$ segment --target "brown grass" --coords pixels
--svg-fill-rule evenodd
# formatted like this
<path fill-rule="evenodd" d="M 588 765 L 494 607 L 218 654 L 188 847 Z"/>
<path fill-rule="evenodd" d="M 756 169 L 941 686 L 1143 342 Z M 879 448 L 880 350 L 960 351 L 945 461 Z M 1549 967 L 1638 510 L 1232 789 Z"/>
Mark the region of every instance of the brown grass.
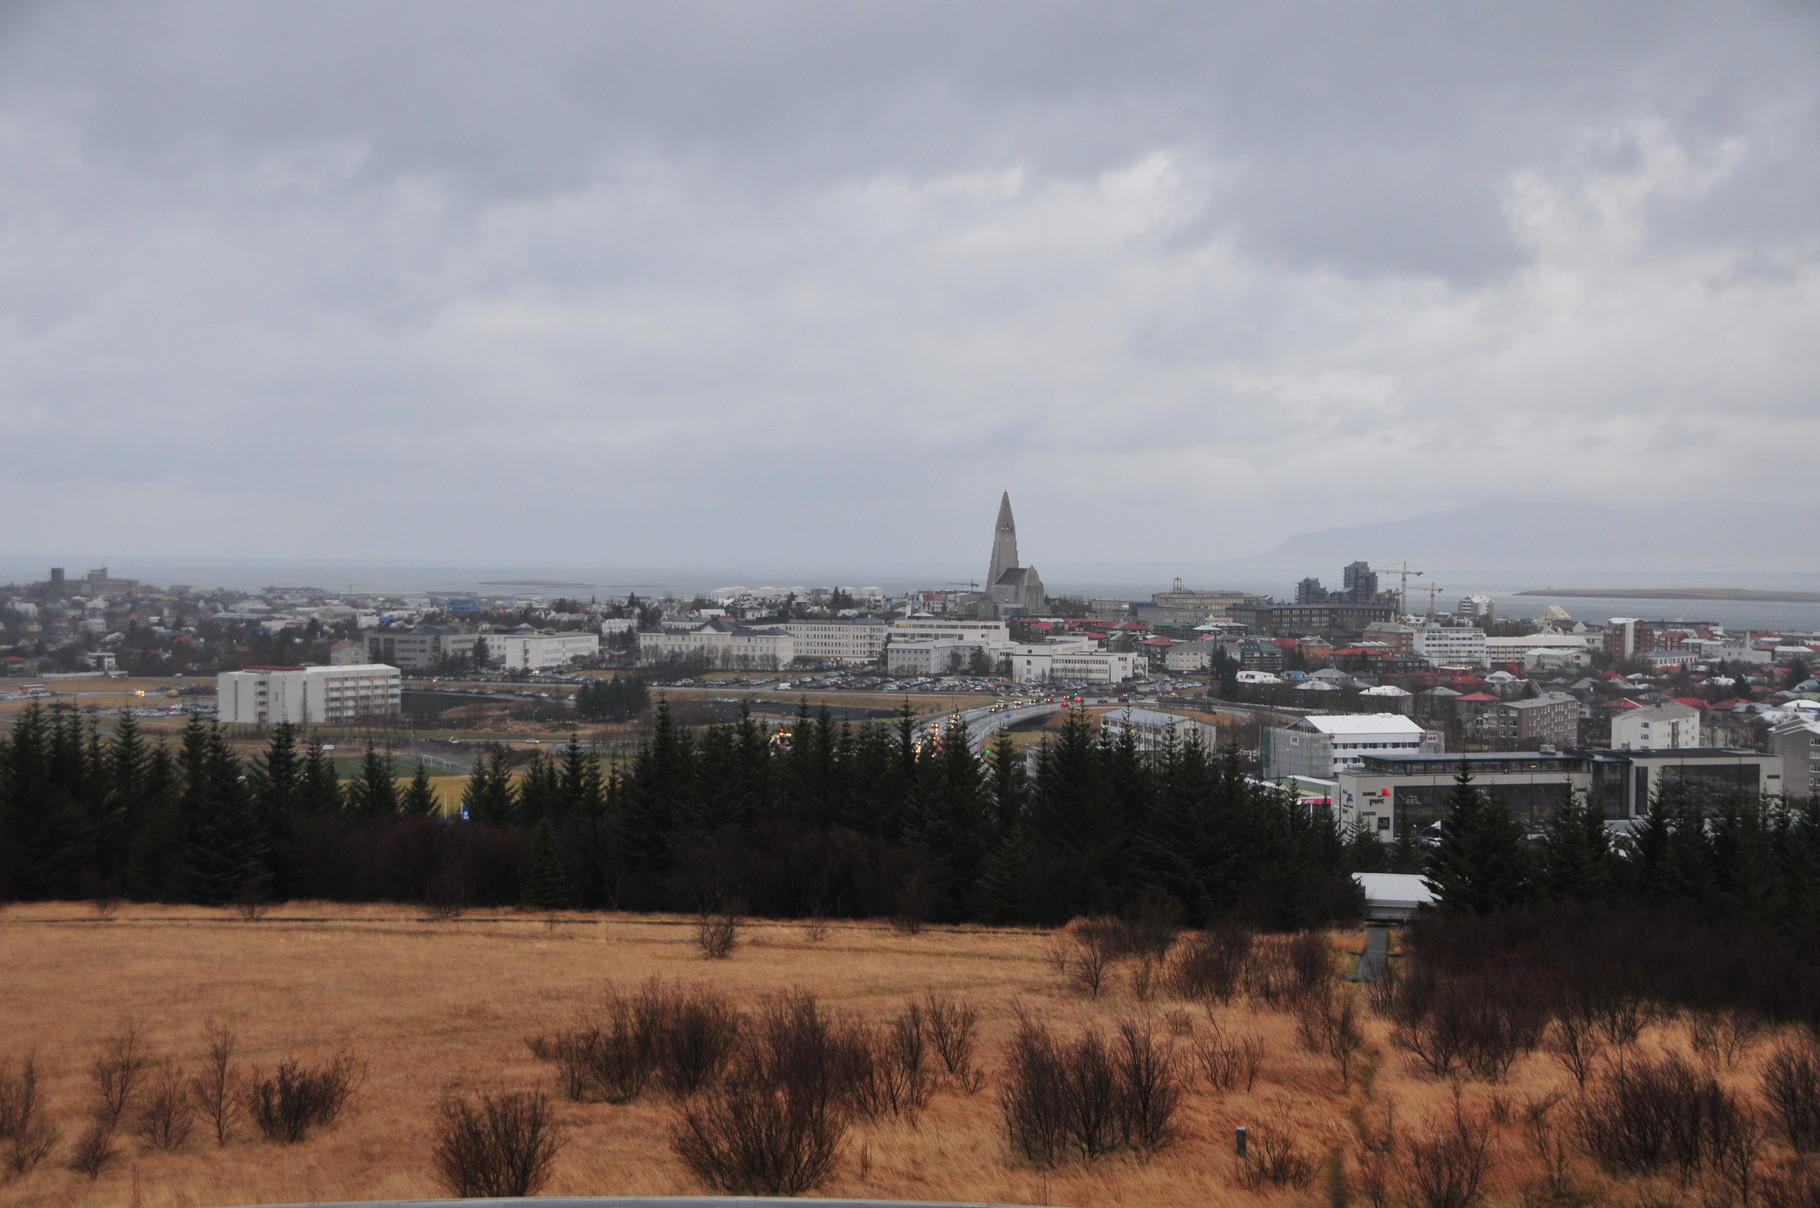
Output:
<path fill-rule="evenodd" d="M 1121 973 L 1096 1000 L 1070 988 L 1045 957 L 1049 933 L 931 927 L 911 937 L 882 924 L 829 923 L 825 940 L 809 940 L 800 924 L 752 922 L 730 961 L 703 960 L 689 919 L 616 916 L 482 913 L 436 922 L 409 908 L 288 903 L 254 927 L 231 912 L 129 905 L 107 920 L 80 904 L 12 905 L 0 915 L 0 1063 L 35 1051 L 45 1099 L 65 1135 L 56 1154 L 32 1172 L 0 1185 L 0 1202 L 19 1207 L 138 1205 L 142 1208 L 433 1196 L 442 1192 L 432 1162 L 444 1103 L 455 1097 L 555 1090 L 552 1069 L 527 1051 L 523 1038 L 569 1027 L 580 1010 L 597 1007 L 608 981 L 629 992 L 650 977 L 717 988 L 745 1008 L 798 987 L 880 1026 L 930 990 L 976 1008 L 985 1087 L 969 1094 L 946 1077 L 916 1124 L 889 1117 L 856 1125 L 834 1176 L 817 1195 L 1019 1203 L 1272 1206 L 1309 1203 L 1319 1188 L 1244 1188 L 1232 1155 L 1234 1126 L 1282 1127 L 1317 1161 L 1338 1146 L 1355 1181 L 1359 1125 L 1391 1098 L 1410 1139 L 1452 1115 L 1453 1093 L 1389 1044 L 1385 1022 L 1367 1012 L 1359 1074 L 1343 1092 L 1331 1058 L 1299 1044 L 1293 1014 L 1237 1001 L 1214 1010 L 1226 1035 L 1256 1035 L 1264 1045 L 1263 1069 L 1252 1091 L 1214 1092 L 1196 1068 L 1178 1116 L 1179 1141 L 1153 1158 L 1124 1153 L 1043 1171 L 1009 1158 L 995 1094 L 1020 1007 L 1069 1035 L 1088 1023 L 1112 1035 L 1121 1020 L 1149 1015 L 1160 1034 L 1207 1034 L 1207 1012 L 1164 991 L 1139 1004 Z M 264 1143 L 244 1123 L 224 1148 L 205 1124 L 184 1147 L 166 1153 L 122 1129 L 119 1155 L 94 1182 L 69 1169 L 68 1153 L 90 1110 L 89 1060 L 128 1018 L 138 1020 L 150 1055 L 192 1075 L 204 1070 L 208 1018 L 238 1030 L 237 1066 L 268 1070 L 289 1056 L 318 1065 L 345 1051 L 364 1063 L 368 1076 L 340 1120 L 292 1146 Z M 570 1102 L 554 1093 L 551 1106 L 568 1136 L 546 1194 L 680 1195 L 708 1191 L 670 1151 L 673 1104 L 656 1094 L 625 1106 Z M 1544 1052 L 1521 1058 L 1503 1084 L 1468 1083 L 1466 1104 L 1493 1117 L 1496 1098 L 1506 1106 L 1491 1141 L 1490 1203 L 1514 1203 L 1546 1173 L 1526 1143 L 1519 1105 L 1556 1091 L 1572 1095 L 1573 1080 Z M 1571 1177 L 1630 1203 L 1649 1182 L 1615 1188 L 1585 1158 L 1574 1157 Z M 1766 1043 L 1716 1076 L 1753 1096 Z M 1643 1048 L 1687 1047 L 1687 1026 L 1677 1021 L 1645 1029 Z M 1335 947 L 1360 948 L 1362 936 L 1334 936 Z"/>

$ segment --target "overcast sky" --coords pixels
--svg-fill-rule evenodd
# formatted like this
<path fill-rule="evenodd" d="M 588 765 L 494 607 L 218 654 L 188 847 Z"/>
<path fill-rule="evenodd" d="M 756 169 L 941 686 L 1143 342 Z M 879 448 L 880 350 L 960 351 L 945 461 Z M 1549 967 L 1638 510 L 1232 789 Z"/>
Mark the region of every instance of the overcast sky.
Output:
<path fill-rule="evenodd" d="M 1820 6 L 1813 3 L 1038 4 L 105 4 L 5 2 L 0 17 L 0 552 L 111 552 L 670 565 L 986 559 L 999 490 L 1012 490 L 1027 560 L 1042 565 L 1252 553 L 1295 533 L 1504 498 L 1620 503 L 1813 497 L 1820 419 Z"/>

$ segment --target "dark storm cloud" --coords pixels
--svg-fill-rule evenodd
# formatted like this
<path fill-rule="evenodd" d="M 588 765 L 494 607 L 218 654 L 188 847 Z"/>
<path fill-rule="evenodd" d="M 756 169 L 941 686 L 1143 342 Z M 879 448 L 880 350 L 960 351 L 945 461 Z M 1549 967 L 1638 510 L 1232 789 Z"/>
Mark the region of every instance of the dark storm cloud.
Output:
<path fill-rule="evenodd" d="M 214 550 L 238 549 L 258 531 L 246 508 L 315 509 L 345 544 L 375 512 L 414 524 L 445 552 L 533 527 L 549 551 L 569 547 L 551 516 L 656 503 L 616 538 L 643 553 L 690 541 L 708 559 L 761 542 L 944 554 L 1000 486 L 1020 491 L 1020 515 L 1093 496 L 1183 514 L 1219 507 L 1264 543 L 1370 499 L 1389 514 L 1484 494 L 1488 471 L 1561 499 L 1645 495 L 1696 469 L 1718 498 L 1759 489 L 1762 425 L 1815 436 L 1820 13 L 1806 4 L 1215 5 L 15 4 L 0 15 L 0 470 L 23 484 L 80 484 L 77 505 L 45 523 L 41 540 L 97 547 L 133 500 L 158 496 L 173 517 L 216 517 Z M 1170 548 L 1179 538 L 1105 505 L 1069 525 L 1070 557 L 1108 542 Z M 816 539 L 770 521 L 831 498 L 857 493 L 868 511 L 821 521 Z"/>

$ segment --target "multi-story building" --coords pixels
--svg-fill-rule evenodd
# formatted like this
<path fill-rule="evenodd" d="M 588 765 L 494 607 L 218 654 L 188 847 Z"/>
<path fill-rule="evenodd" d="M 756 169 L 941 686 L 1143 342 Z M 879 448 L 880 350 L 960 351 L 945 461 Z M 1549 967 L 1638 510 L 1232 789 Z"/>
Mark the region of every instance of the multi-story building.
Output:
<path fill-rule="evenodd" d="M 893 640 L 885 649 L 886 667 L 888 674 L 899 677 L 936 675 L 965 670 L 981 657 L 996 665 L 997 656 L 991 643 L 951 640 L 931 640 L 900 642 Z"/>
<path fill-rule="evenodd" d="M 1332 602 L 1313 604 L 1280 604 L 1234 605 L 1228 609 L 1228 616 L 1257 632 L 1292 636 L 1313 633 L 1357 633 L 1373 622 L 1392 620 L 1396 605 L 1387 601 L 1367 603 Z"/>
<path fill-rule="evenodd" d="M 1770 751 L 1782 759 L 1784 767 L 1784 792 L 1791 803 L 1806 804 L 1820 799 L 1820 721 L 1802 719 L 1783 723 L 1772 729 L 1769 740 Z"/>
<path fill-rule="evenodd" d="M 479 634 L 449 626 L 426 625 L 413 628 L 389 627 L 365 634 L 365 653 L 369 661 L 412 670 L 434 670 L 454 658 L 472 658 Z"/>
<path fill-rule="evenodd" d="M 1479 739 L 1497 750 L 1511 751 L 1524 750 L 1564 749 L 1578 745 L 1582 703 L 1567 693 L 1549 692 L 1536 697 L 1496 702 L 1485 706 L 1475 717 L 1475 728 Z"/>
<path fill-rule="evenodd" d="M 1359 767 L 1366 755 L 1397 752 L 1415 754 L 1443 751 L 1442 737 L 1399 713 L 1304 716 L 1290 726 L 1265 730 L 1264 770 L 1266 778 L 1297 776 L 1331 779 L 1342 771 Z"/>
<path fill-rule="evenodd" d="M 1009 624 L 1003 621 L 946 619 L 923 615 L 912 616 L 891 621 L 887 635 L 888 642 L 943 640 L 994 643 L 1010 642 Z"/>
<path fill-rule="evenodd" d="M 775 670 L 788 667 L 795 657 L 794 639 L 784 629 L 748 627 L 717 618 L 710 620 L 684 623 L 666 622 L 662 630 L 641 632 L 637 635 L 640 662 L 651 664 L 674 660 L 699 658 L 716 668 Z"/>
<path fill-rule="evenodd" d="M 343 723 L 369 716 L 395 714 L 400 711 L 401 673 L 396 667 L 376 663 L 333 666 L 256 666 L 218 675 L 218 717 L 223 723 L 264 725 L 285 722 L 300 725 Z"/>
<path fill-rule="evenodd" d="M 1702 745 L 1700 712 L 1690 706 L 1674 702 L 1657 706 L 1624 710 L 1614 715 L 1611 721 L 1610 747 L 1615 750 L 1646 750 L 1697 747 Z"/>
<path fill-rule="evenodd" d="M 1132 733 L 1136 747 L 1140 752 L 1151 752 L 1162 748 L 1172 740 L 1178 747 L 1194 738 L 1208 751 L 1218 750 L 1219 741 L 1216 727 L 1207 721 L 1178 714 L 1133 707 L 1128 707 L 1107 712 L 1101 716 L 1102 730 L 1116 736 L 1128 730 Z"/>
<path fill-rule="evenodd" d="M 595 631 L 537 632 L 509 631 L 484 634 L 488 662 L 511 670 L 542 670 L 565 666 L 582 659 L 597 658 L 600 653 L 600 635 Z"/>
<path fill-rule="evenodd" d="M 1583 794 L 1609 820 L 1634 819 L 1645 813 L 1658 791 L 1674 791 L 1709 813 L 1741 795 L 1780 794 L 1783 786 L 1783 762 L 1779 755 L 1736 749 L 1698 748 L 1669 751 L 1574 751 L 1453 754 L 1367 753 L 1358 766 L 1338 774 L 1342 824 L 1361 824 L 1387 838 L 1396 827 L 1424 828 L 1446 817 L 1463 764 L 1471 773 L 1476 788 L 1501 800 L 1526 827 L 1542 829 L 1571 794 Z"/>
<path fill-rule="evenodd" d="M 1415 655 L 1427 660 L 1432 666 L 1485 666 L 1487 650 L 1485 632 L 1476 628 L 1445 626 L 1424 626 L 1413 630 L 1412 649 Z"/>
<path fill-rule="evenodd" d="M 876 663 L 884 653 L 889 628 L 883 621 L 873 618 L 793 620 L 782 626 L 794 641 L 795 656 L 800 659 L 858 664 Z"/>

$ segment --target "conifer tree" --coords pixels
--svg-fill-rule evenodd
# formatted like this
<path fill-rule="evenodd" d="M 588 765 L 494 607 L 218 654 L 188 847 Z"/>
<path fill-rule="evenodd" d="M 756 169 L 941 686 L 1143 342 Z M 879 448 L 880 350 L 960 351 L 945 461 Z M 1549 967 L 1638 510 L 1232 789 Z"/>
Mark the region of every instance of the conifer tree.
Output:
<path fill-rule="evenodd" d="M 439 813 L 439 802 L 425 763 L 419 759 L 412 779 L 401 800 L 401 812 L 408 817 L 426 817 Z"/>
<path fill-rule="evenodd" d="M 476 752 L 474 766 L 462 795 L 462 812 L 468 820 L 479 824 L 504 825 L 514 822 L 517 812 L 517 794 L 509 770 L 509 758 L 504 748 L 496 743 Z"/>
<path fill-rule="evenodd" d="M 188 877 L 190 898 L 199 904 L 220 905 L 251 895 L 264 898 L 269 892 L 264 843 L 242 769 L 218 726 L 202 728 L 198 722 L 195 734 L 186 729 L 184 758 L 186 783 L 183 792 L 184 834 L 184 870 Z"/>
<path fill-rule="evenodd" d="M 348 786 L 347 799 L 349 812 L 358 818 L 369 820 L 393 819 L 398 813 L 398 798 L 395 772 L 390 754 L 379 752 L 373 743 L 366 744 L 359 777 Z"/>
<path fill-rule="evenodd" d="M 1530 888 L 1528 855 L 1522 830 L 1501 800 L 1485 795 L 1474 783 L 1469 763 L 1461 761 L 1440 842 L 1430 861 L 1428 880 L 1445 912 L 1462 915 L 1486 915 L 1526 900 Z"/>
<path fill-rule="evenodd" d="M 1613 900 L 1623 871 L 1601 811 L 1580 794 L 1571 792 L 1557 809 L 1545 835 L 1540 853 L 1543 887 L 1548 897 L 1558 902 L 1601 903 Z"/>
<path fill-rule="evenodd" d="M 538 824 L 534 835 L 532 857 L 526 876 L 523 893 L 524 903 L 540 910 L 554 910 L 566 908 L 571 902 L 570 890 L 559 859 L 555 827 L 551 819 L 546 815 Z"/>

